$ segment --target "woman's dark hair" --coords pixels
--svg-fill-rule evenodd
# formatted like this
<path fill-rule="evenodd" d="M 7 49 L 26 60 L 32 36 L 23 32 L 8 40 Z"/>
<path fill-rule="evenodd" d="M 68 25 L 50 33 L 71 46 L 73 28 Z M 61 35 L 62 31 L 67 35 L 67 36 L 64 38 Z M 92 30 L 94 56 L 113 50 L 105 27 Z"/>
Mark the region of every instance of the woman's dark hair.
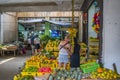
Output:
<path fill-rule="evenodd" d="M 80 49 L 80 45 L 78 44 L 78 40 L 75 36 L 74 41 L 74 50 L 73 54 L 78 54 Z"/>
<path fill-rule="evenodd" d="M 77 44 L 77 38 L 75 36 L 74 40 L 74 44 Z"/>

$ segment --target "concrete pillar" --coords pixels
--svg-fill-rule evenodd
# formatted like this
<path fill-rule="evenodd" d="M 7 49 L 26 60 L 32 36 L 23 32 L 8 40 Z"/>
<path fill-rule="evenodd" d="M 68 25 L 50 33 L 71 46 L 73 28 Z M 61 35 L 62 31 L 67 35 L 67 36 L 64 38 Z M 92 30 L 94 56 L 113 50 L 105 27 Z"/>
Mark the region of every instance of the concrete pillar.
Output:
<path fill-rule="evenodd" d="M 3 20 L 4 14 L 2 13 L 0 13 L 0 20 L 1 18 L 0 23 L 0 43 L 3 43 Z"/>
<path fill-rule="evenodd" d="M 82 19 L 82 13 L 80 13 L 79 16 L 79 26 L 78 30 L 79 28 L 78 33 L 78 37 L 80 42 L 82 42 L 82 36 L 83 32 Z"/>
<path fill-rule="evenodd" d="M 3 13 L 0 13 L 0 44 L 1 42 L 1 14 Z"/>

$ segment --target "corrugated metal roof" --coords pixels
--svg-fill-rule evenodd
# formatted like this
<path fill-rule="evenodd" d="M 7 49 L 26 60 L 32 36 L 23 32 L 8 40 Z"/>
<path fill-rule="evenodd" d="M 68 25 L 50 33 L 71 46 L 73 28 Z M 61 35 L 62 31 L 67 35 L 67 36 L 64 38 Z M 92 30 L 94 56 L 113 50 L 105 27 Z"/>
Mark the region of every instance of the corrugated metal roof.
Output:
<path fill-rule="evenodd" d="M 26 24 L 31 23 L 35 23 L 48 22 L 56 25 L 63 26 L 71 26 L 71 23 L 70 23 L 59 21 L 48 20 L 42 19 L 35 19 L 31 20 L 24 20 L 26 21 L 22 20 L 19 20 L 18 23 Z"/>

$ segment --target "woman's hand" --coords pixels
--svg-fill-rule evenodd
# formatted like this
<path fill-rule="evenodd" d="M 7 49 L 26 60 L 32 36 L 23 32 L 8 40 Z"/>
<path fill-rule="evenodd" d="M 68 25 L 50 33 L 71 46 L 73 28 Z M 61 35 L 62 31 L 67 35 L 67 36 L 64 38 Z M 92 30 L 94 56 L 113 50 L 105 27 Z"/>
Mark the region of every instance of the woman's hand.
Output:
<path fill-rule="evenodd" d="M 69 48 L 68 47 L 64 47 L 64 49 L 69 50 Z"/>

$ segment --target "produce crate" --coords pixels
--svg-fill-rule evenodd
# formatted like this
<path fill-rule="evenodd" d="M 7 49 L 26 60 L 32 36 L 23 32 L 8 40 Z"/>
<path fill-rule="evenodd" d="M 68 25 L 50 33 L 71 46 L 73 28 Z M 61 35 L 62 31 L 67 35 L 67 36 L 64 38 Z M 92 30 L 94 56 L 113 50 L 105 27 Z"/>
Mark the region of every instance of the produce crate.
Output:
<path fill-rule="evenodd" d="M 51 63 L 53 64 L 40 64 L 40 67 L 51 67 L 51 69 L 53 69 L 57 67 L 55 63 Z"/>
<path fill-rule="evenodd" d="M 86 68 L 84 68 L 82 69 L 84 73 L 88 73 L 96 71 L 99 66 L 100 65 L 96 65 Z"/>
<path fill-rule="evenodd" d="M 58 63 L 58 60 L 52 60 L 53 63 Z"/>
<path fill-rule="evenodd" d="M 79 67 L 82 69 L 83 73 L 88 73 L 96 71 L 99 66 L 100 68 L 100 65 L 95 62 L 91 62 L 93 63 L 84 64 Z"/>
<path fill-rule="evenodd" d="M 40 67 L 47 67 L 56 68 L 57 67 L 56 64 L 56 60 L 46 60 L 45 63 L 40 63 Z"/>
<path fill-rule="evenodd" d="M 101 79 L 80 79 L 83 80 L 103 80 Z"/>
<path fill-rule="evenodd" d="M 25 68 L 27 68 L 31 66 L 41 67 L 40 66 L 40 62 L 26 62 Z"/>
<path fill-rule="evenodd" d="M 56 68 L 59 67 L 58 61 L 56 64 L 55 62 Z"/>
<path fill-rule="evenodd" d="M 28 67 L 34 66 L 39 68 L 41 66 L 39 65 L 40 66 L 36 65 L 25 65 L 25 68 L 30 68 Z"/>
<path fill-rule="evenodd" d="M 70 63 L 67 63 L 66 68 L 68 70 L 70 70 Z M 58 68 L 59 64 L 57 63 L 55 63 L 55 67 L 51 69 Z M 65 64 L 62 64 L 62 68 L 63 66 Z"/>
<path fill-rule="evenodd" d="M 81 69 L 87 66 L 92 66 L 98 63 L 94 62 L 88 62 L 90 63 L 86 63 L 81 65 L 80 66 Z"/>
<path fill-rule="evenodd" d="M 49 67 L 50 65 L 49 64 L 45 64 L 41 63 L 40 66 L 41 67 Z"/>
<path fill-rule="evenodd" d="M 37 72 L 37 76 L 39 76 L 44 75 L 40 72 Z"/>
<path fill-rule="evenodd" d="M 54 62 L 53 64 L 50 64 L 51 69 L 53 69 L 57 68 L 57 66 Z"/>
<path fill-rule="evenodd" d="M 24 76 L 29 75 L 33 76 L 37 76 L 37 72 L 21 72 L 21 75 Z"/>
<path fill-rule="evenodd" d="M 38 62 L 28 61 L 27 60 L 26 65 L 39 65 L 40 62 Z"/>
<path fill-rule="evenodd" d="M 50 74 L 50 72 L 37 72 L 37 76 L 41 76 L 45 74 Z"/>
<path fill-rule="evenodd" d="M 70 71 L 70 63 L 67 63 L 66 67 L 68 71 L 69 69 Z"/>

